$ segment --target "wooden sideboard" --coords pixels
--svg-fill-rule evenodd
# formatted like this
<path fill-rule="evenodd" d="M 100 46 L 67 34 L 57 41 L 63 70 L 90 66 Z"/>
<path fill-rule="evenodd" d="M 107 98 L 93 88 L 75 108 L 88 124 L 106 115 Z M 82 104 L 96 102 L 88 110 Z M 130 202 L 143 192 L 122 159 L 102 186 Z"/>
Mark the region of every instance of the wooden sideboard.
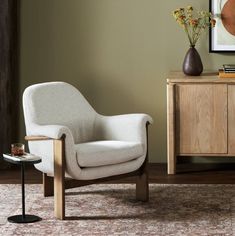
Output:
<path fill-rule="evenodd" d="M 167 136 L 168 174 L 176 174 L 176 158 L 180 156 L 218 156 L 229 157 L 235 156 L 235 79 L 220 79 L 216 73 L 205 73 L 197 77 L 193 77 L 187 76 L 180 72 L 171 72 L 167 80 Z"/>

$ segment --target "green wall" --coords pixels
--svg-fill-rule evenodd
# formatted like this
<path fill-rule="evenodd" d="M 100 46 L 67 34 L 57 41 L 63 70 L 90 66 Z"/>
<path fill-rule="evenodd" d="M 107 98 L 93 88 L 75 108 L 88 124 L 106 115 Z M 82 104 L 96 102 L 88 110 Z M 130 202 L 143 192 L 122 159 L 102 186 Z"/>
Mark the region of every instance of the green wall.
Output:
<path fill-rule="evenodd" d="M 150 128 L 150 162 L 166 162 L 166 78 L 169 70 L 180 70 L 184 56 L 188 48 L 189 44 L 183 31 L 175 22 L 171 14 L 174 9 L 183 6 L 192 5 L 201 9 L 208 9 L 209 0 L 96 0 L 21 0 L 20 65 L 20 90 L 22 95 L 24 89 L 31 84 L 48 81 L 66 81 L 76 86 L 85 96 L 98 112 L 107 115 L 141 112 L 150 114 L 154 119 L 154 123 Z M 197 46 L 203 60 L 204 68 L 211 70 L 216 70 L 224 63 L 234 63 L 234 55 L 208 54 L 208 34 L 205 33 Z M 24 135 L 24 125 L 21 111 L 20 128 L 21 139 Z"/>

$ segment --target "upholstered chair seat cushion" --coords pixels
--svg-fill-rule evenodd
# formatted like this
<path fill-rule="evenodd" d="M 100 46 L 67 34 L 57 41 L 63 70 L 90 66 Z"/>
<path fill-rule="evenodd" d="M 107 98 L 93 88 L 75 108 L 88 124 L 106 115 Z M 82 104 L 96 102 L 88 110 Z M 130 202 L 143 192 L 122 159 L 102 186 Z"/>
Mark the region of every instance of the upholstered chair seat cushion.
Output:
<path fill-rule="evenodd" d="M 133 160 L 143 155 L 144 155 L 144 147 L 141 143 L 133 142 L 122 141 L 108 140 L 109 141 L 98 141 L 82 143 L 75 145 L 75 149 L 76 153 L 77 161 L 80 167 L 95 167 L 123 163 L 128 161 Z"/>

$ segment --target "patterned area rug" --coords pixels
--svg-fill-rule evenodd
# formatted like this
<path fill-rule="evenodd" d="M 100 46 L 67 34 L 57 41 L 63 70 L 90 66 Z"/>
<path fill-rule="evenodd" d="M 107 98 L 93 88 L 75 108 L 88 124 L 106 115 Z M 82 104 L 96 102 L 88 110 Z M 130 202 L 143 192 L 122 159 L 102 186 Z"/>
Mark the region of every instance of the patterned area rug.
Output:
<path fill-rule="evenodd" d="M 66 235 L 70 236 L 77 235 L 142 235 L 209 235 L 235 235 L 235 186 L 231 185 L 170 185 L 154 184 L 150 185 L 150 199 L 149 203 L 143 203 L 135 200 L 135 185 L 127 184 L 102 184 L 68 190 L 66 192 L 66 213 L 67 219 L 64 221 L 55 220 L 53 216 L 53 197 L 44 198 L 42 195 L 42 185 L 26 185 L 26 213 L 31 214 L 35 214 L 43 218 L 41 222 L 26 224 L 18 224 L 8 223 L 6 218 L 10 215 L 21 214 L 21 185 L 0 185 L 0 235 L 23 235 L 27 236 L 32 235 Z"/>

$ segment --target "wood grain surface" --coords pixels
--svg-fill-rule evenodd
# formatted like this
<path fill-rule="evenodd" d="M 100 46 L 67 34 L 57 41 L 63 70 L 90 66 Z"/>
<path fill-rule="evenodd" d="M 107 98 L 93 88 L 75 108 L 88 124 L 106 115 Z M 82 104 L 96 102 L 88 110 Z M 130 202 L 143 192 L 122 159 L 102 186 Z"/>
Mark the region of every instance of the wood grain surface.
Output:
<path fill-rule="evenodd" d="M 176 163 L 175 144 L 175 85 L 169 84 L 167 86 L 167 138 L 167 152 L 168 170 L 168 174 L 175 174 L 176 168 Z"/>
<path fill-rule="evenodd" d="M 235 78 L 219 78 L 219 72 L 205 72 L 203 73 L 199 76 L 188 76 L 179 71 L 174 71 L 170 73 L 167 79 L 167 83 L 171 83 L 173 84 L 175 83 L 180 84 L 178 83 L 186 84 L 190 84 L 194 83 L 199 84 L 235 84 Z"/>
<path fill-rule="evenodd" d="M 179 144 L 179 153 L 189 153 L 193 154 L 202 153 L 207 154 L 227 153 L 227 85 L 217 84 L 209 84 L 203 85 L 193 84 L 187 85 L 176 85 L 176 126 Z"/>
<path fill-rule="evenodd" d="M 65 152 L 64 139 L 60 139 L 62 140 L 54 140 L 54 212 L 55 216 L 57 219 L 64 220 L 65 216 Z"/>
<path fill-rule="evenodd" d="M 233 154 L 235 157 L 235 85 L 229 85 L 228 88 L 228 153 Z"/>

